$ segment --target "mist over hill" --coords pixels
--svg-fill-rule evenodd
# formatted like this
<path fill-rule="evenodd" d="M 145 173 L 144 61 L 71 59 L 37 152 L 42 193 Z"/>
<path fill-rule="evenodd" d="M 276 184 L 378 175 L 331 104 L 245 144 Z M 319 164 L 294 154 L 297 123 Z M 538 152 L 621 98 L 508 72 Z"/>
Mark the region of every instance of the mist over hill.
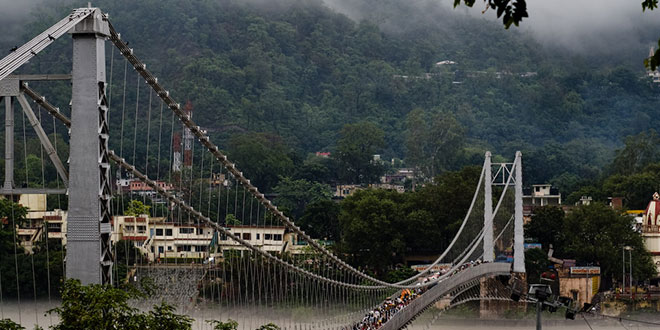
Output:
<path fill-rule="evenodd" d="M 491 11 L 481 15 L 481 9 L 453 8 L 448 1 L 346 0 L 260 0 L 238 1 L 225 0 L 156 1 L 100 0 L 92 3 L 110 14 L 111 21 L 154 73 L 170 88 L 177 99 L 193 101 L 196 121 L 224 146 L 232 135 L 248 132 L 263 132 L 281 137 L 295 154 L 334 150 L 339 131 L 347 122 L 372 121 L 385 131 L 386 147 L 382 150 L 383 158 L 406 158 L 406 118 L 412 110 L 420 108 L 428 120 L 451 114 L 460 125 L 463 139 L 457 155 L 445 155 L 452 159 L 448 170 L 478 162 L 485 149 L 510 158 L 515 150 L 523 150 L 530 182 L 551 181 L 569 190 L 582 179 L 594 178 L 602 172 L 625 137 L 658 126 L 660 115 L 659 89 L 647 80 L 642 64 L 659 24 L 645 18 L 610 33 L 594 33 L 596 39 L 584 42 L 590 24 L 572 25 L 583 29 L 573 33 L 550 23 L 543 15 L 544 6 L 530 6 L 530 16 L 520 29 L 505 30 Z M 77 7 L 88 2 L 56 0 L 14 9 L 15 19 L 28 24 L 0 39 L 0 50 L 21 44 Z M 22 71 L 60 72 L 70 66 L 70 58 L 48 58 L 48 54 L 69 52 L 70 40 L 61 40 Z M 126 104 L 135 103 L 135 80 L 129 79 Z M 624 17 L 636 17 L 637 4 L 630 4 L 633 10 L 621 12 Z M 121 104 L 121 94 L 114 90 L 112 104 Z M 63 105 L 67 96 L 54 95 Z M 122 83 L 118 70 L 113 79 Z M 0 2 L 3 9 L 13 2 Z"/>

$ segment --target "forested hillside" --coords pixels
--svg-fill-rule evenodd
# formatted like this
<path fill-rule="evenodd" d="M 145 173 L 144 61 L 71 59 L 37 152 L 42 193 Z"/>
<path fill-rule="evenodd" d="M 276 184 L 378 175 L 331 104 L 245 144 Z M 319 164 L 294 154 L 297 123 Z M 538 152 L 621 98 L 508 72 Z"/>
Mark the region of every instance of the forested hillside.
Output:
<path fill-rule="evenodd" d="M 405 1 L 383 3 L 365 21 L 354 21 L 317 0 L 231 1 L 224 0 L 158 1 L 101 0 L 92 3 L 110 14 L 111 22 L 179 101 L 190 100 L 194 106 L 194 118 L 224 148 L 229 148 L 231 137 L 250 132 L 263 133 L 272 140 L 281 141 L 294 162 L 312 151 L 335 151 L 341 128 L 346 124 L 368 121 L 384 130 L 383 159 L 402 158 L 414 166 L 415 159 L 437 159 L 433 174 L 480 162 L 485 149 L 510 159 L 516 149 L 524 151 L 527 183 L 551 181 L 570 193 L 583 180 L 599 176 L 625 137 L 658 126 L 660 115 L 659 89 L 651 86 L 639 57 L 639 67 L 611 67 L 606 65 L 592 66 L 589 58 L 546 51 L 540 44 L 521 32 L 504 30 L 501 24 L 463 14 L 432 2 L 418 1 L 408 7 Z M 31 15 L 28 32 L 2 45 L 2 49 L 12 48 L 11 42 L 21 44 L 68 13 L 71 8 L 86 5 L 86 1 L 49 1 Z M 135 108 L 135 74 L 129 70 L 126 99 L 122 100 L 123 62 L 115 52 L 111 92 L 112 116 L 117 116 L 121 103 L 127 108 Z M 70 65 L 66 56 L 48 57 L 56 52 L 67 54 L 71 42 L 65 38 L 21 70 L 60 73 Z M 411 148 L 410 137 L 418 137 L 437 148 Z M 450 131 L 452 146 L 442 145 L 441 138 L 427 132 Z M 66 84 L 40 88 L 44 92 L 67 91 Z M 60 105 L 68 104 L 66 93 L 53 97 Z M 368 9 L 375 1 L 365 0 L 356 2 Z M 113 120 L 113 136 L 118 135 L 118 123 Z M 146 108 L 147 100 L 143 90 L 140 103 Z M 138 159 L 146 149 L 138 145 Z M 377 18 L 389 17 L 385 25 Z M 444 60 L 454 64 L 435 65 Z M 126 129 L 126 139 L 134 133 Z"/>

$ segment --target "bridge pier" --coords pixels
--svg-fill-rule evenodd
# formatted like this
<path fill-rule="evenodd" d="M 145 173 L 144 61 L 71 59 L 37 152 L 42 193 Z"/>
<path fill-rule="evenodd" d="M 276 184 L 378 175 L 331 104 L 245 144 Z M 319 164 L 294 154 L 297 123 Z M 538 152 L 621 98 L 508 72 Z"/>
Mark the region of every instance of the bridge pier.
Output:
<path fill-rule="evenodd" d="M 510 311 L 525 313 L 527 310 L 527 304 L 525 303 L 511 301 L 491 300 L 480 300 L 479 318 L 484 319 L 494 319 L 501 318 L 505 312 Z M 490 277 L 488 278 L 482 278 L 480 281 L 480 297 L 486 297 L 489 295 L 488 286 L 494 286 L 496 281 L 500 281 L 496 278 Z"/>

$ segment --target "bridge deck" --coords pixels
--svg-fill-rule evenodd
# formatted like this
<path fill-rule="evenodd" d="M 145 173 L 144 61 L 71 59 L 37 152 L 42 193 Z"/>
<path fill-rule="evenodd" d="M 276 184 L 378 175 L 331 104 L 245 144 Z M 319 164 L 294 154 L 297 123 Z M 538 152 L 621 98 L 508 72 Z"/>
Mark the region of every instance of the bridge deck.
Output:
<path fill-rule="evenodd" d="M 427 307 L 458 286 L 476 279 L 489 276 L 503 275 L 507 275 L 511 273 L 511 264 L 507 263 L 487 263 L 465 269 L 458 274 L 442 281 L 413 301 L 387 321 L 383 325 L 379 330 L 394 330 L 403 328 L 410 320 L 420 313 Z"/>

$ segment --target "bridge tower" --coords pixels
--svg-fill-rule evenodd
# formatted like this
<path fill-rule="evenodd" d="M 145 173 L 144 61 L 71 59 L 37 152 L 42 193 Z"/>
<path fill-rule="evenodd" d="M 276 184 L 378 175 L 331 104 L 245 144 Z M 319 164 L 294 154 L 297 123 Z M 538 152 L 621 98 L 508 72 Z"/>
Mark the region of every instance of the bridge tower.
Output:
<path fill-rule="evenodd" d="M 484 227 L 483 250 L 484 250 L 483 259 L 486 262 L 493 262 L 495 258 L 493 238 L 493 225 L 490 219 L 493 217 L 492 200 L 492 171 L 491 154 L 488 150 L 485 154 L 484 175 Z"/>
<path fill-rule="evenodd" d="M 66 277 L 79 279 L 84 284 L 112 282 L 111 226 L 110 200 L 111 196 L 110 181 L 110 166 L 108 156 L 108 136 L 106 84 L 105 40 L 110 34 L 109 26 L 100 9 L 95 8 L 92 13 L 70 30 L 73 40 L 72 97 L 70 150 L 69 211 L 67 228 Z"/>
<path fill-rule="evenodd" d="M 484 237 L 483 239 L 484 261 L 494 262 L 493 223 L 492 190 L 493 185 L 505 186 L 510 185 L 514 185 L 514 197 L 515 201 L 514 210 L 514 221 L 513 272 L 518 273 L 525 273 L 524 255 L 523 204 L 522 198 L 523 194 L 522 189 L 522 153 L 517 150 L 514 163 L 491 163 L 491 152 L 485 152 L 484 175 Z M 497 169 L 493 176 L 492 169 L 494 165 Z"/>

